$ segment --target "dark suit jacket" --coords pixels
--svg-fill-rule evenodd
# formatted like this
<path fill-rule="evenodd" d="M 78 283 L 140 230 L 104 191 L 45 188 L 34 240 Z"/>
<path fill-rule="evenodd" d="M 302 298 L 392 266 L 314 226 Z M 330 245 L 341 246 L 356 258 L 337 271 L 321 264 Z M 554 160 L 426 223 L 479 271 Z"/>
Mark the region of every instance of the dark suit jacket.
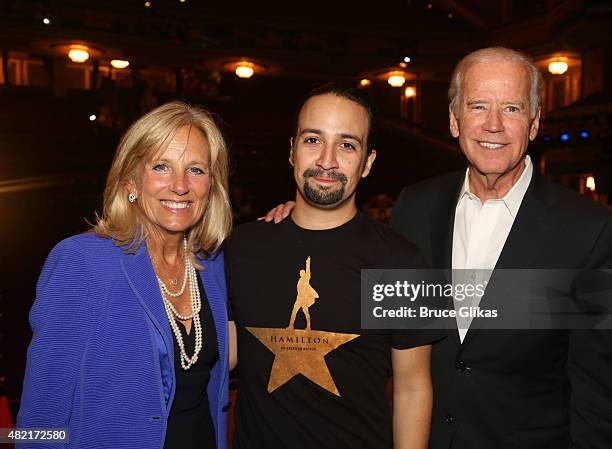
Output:
<path fill-rule="evenodd" d="M 470 329 L 462 345 L 456 329 L 449 331 L 446 339 L 434 346 L 432 356 L 432 375 L 434 386 L 434 401 L 430 449 L 507 449 L 612 448 L 612 331 L 556 330 L 511 331 Z M 610 267 L 612 259 L 612 219 L 609 211 L 578 195 L 546 180 L 535 173 L 495 268 L 579 268 Z M 465 171 L 460 171 L 434 178 L 404 189 L 397 201 L 392 218 L 393 227 L 420 248 L 428 264 L 434 268 L 450 268 L 455 208 Z"/>

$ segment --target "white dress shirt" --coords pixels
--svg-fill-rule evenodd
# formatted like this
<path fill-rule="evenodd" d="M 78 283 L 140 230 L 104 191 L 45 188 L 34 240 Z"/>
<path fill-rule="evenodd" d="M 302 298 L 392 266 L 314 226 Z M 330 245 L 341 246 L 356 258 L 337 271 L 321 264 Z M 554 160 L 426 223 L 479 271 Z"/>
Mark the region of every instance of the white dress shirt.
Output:
<path fill-rule="evenodd" d="M 478 197 L 470 191 L 468 167 L 456 207 L 453 232 L 452 263 L 453 270 L 466 270 L 459 272 L 453 272 L 453 283 L 488 283 L 491 273 L 495 266 L 508 236 L 532 177 L 533 167 L 530 157 L 526 154 L 525 161 L 525 167 L 520 177 L 507 194 L 502 199 L 490 199 L 482 203 Z M 463 342 L 472 319 L 461 318 L 457 314 L 457 323 L 461 342 Z M 469 301 L 454 301 L 455 311 L 464 306 L 478 306 L 481 297 L 476 295 Z M 469 280 L 464 279 L 469 276 Z"/>

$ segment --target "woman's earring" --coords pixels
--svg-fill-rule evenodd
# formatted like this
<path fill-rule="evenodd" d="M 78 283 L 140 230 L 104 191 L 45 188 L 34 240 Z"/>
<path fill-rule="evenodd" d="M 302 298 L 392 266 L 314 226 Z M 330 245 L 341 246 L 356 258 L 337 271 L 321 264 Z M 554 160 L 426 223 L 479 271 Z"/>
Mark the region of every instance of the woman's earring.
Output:
<path fill-rule="evenodd" d="M 134 193 L 129 193 L 128 196 L 128 200 L 130 203 L 134 203 L 136 201 L 137 197 Z"/>

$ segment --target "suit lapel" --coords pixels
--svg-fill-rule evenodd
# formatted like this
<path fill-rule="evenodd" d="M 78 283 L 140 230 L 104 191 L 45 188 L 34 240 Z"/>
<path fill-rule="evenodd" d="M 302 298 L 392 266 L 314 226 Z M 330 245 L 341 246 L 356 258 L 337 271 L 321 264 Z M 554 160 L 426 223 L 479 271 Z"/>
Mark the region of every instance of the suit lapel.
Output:
<path fill-rule="evenodd" d="M 441 202 L 438 208 L 434 213 L 432 218 L 431 227 L 433 262 L 435 268 L 447 269 L 452 267 L 452 252 L 453 232 L 455 213 L 456 195 L 450 195 Z"/>
<path fill-rule="evenodd" d="M 522 202 L 515 220 L 496 265 L 495 269 L 529 268 L 543 248 L 552 234 L 555 224 L 549 211 L 555 201 L 548 192 L 545 185 L 540 176 L 534 173 L 534 178 Z"/>
<path fill-rule="evenodd" d="M 495 269 L 524 269 L 532 267 L 537 257 L 541 252 L 551 235 L 555 225 L 550 209 L 556 200 L 550 193 L 540 175 L 534 172 L 531 183 L 524 197 L 514 222 L 495 267 Z M 470 328 L 463 343 L 463 347 L 482 331 L 480 329 Z M 487 297 L 486 292 L 480 303 L 481 308 L 487 308 Z M 495 270 L 491 277 L 490 284 L 495 281 Z M 480 319 L 476 318 L 472 324 Z"/>
<path fill-rule="evenodd" d="M 122 269 L 126 278 L 136 297 L 149 318 L 163 338 L 170 360 L 174 360 L 174 352 L 173 342 L 170 327 L 156 277 L 146 249 L 146 244 L 143 242 L 135 254 L 131 256 L 124 257 L 121 261 Z"/>
<path fill-rule="evenodd" d="M 451 282 L 452 254 L 454 223 L 456 206 L 462 183 L 465 175 L 465 171 L 460 171 L 457 178 L 453 178 L 451 183 L 445 189 L 444 194 L 440 198 L 436 208 L 433 212 L 431 222 L 431 240 L 433 260 L 433 268 L 438 269 L 449 270 L 445 277 L 447 282 Z M 448 338 L 457 350 L 461 344 L 458 331 L 456 327 L 452 329 L 447 329 Z"/>

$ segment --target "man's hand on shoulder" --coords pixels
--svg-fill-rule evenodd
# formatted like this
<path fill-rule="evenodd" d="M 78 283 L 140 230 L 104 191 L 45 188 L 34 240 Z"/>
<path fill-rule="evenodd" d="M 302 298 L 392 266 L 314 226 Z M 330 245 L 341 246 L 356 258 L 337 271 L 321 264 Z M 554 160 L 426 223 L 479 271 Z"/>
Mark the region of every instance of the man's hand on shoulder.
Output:
<path fill-rule="evenodd" d="M 287 201 L 286 203 L 278 205 L 269 211 L 265 216 L 258 218 L 259 221 L 271 222 L 272 220 L 276 224 L 288 217 L 291 212 L 294 208 L 296 203 L 293 201 Z"/>

